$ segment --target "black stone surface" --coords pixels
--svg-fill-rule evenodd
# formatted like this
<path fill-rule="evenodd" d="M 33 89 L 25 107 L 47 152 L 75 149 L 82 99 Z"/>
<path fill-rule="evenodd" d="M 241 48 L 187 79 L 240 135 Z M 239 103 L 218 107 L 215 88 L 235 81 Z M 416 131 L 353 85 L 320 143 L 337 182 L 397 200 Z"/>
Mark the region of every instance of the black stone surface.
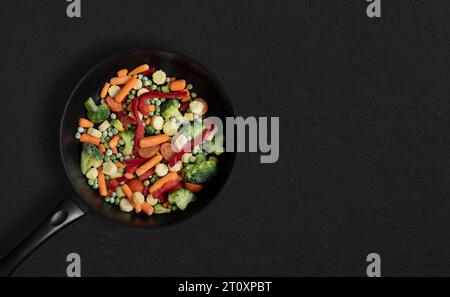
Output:
<path fill-rule="evenodd" d="M 448 196 L 450 175 L 449 100 L 450 6 L 448 1 L 382 1 L 382 19 L 370 19 L 365 15 L 366 1 L 260 1 L 150 1 L 82 0 L 82 19 L 70 19 L 65 15 L 66 1 L 21 1 L 4 1 L 0 13 L 1 35 L 0 60 L 2 133 L 0 150 L 0 253 L 4 253 L 26 235 L 70 188 L 58 155 L 58 127 L 64 104 L 77 81 L 96 63 L 109 55 L 137 47 L 167 49 L 183 53 L 202 63 L 218 76 L 232 98 L 236 112 L 243 116 L 279 116 L 281 145 L 279 163 L 260 165 L 258 154 L 240 154 L 229 185 L 206 210 L 184 223 L 157 230 L 134 229 L 116 224 L 90 213 L 55 236 L 35 252 L 16 272 L 15 276 L 65 276 L 66 254 L 76 252 L 82 256 L 82 275 L 90 276 L 365 276 L 365 256 L 371 252 L 380 253 L 382 260 L 382 275 L 450 275 L 450 200 Z"/>

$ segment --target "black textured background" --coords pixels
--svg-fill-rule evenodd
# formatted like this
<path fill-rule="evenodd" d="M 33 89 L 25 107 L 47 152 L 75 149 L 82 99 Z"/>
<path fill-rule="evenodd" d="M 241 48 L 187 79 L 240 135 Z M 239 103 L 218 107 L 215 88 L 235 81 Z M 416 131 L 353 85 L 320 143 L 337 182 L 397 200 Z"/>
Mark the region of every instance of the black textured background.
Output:
<path fill-rule="evenodd" d="M 124 50 L 139 47 L 167 49 L 183 53 L 199 61 L 219 77 L 232 99 L 237 114 L 244 116 L 280 116 L 281 128 L 280 160 L 277 164 L 260 165 L 258 154 L 240 154 L 230 183 L 207 209 L 184 223 L 157 230 L 133 229 L 110 222 L 91 212 L 47 242 L 16 271 L 16 276 L 65 276 L 65 256 L 74 251 L 81 255 L 83 276 L 273 276 L 365 276 L 365 256 L 375 251 L 382 256 L 382 274 L 386 276 L 409 275 L 450 275 L 450 201 L 448 197 L 450 174 L 450 105 L 449 101 L 450 3 L 442 0 L 382 1 L 382 19 L 369 19 L 364 12 L 368 2 L 363 0 L 329 1 L 320 0 L 302 1 L 206 1 L 82 0 L 82 19 L 68 19 L 65 13 L 67 3 L 63 0 L 31 1 L 4 1 L 0 10 L 1 42 L 0 52 L 1 106 L 0 253 L 4 253 L 28 233 L 70 188 L 58 156 L 58 125 L 64 105 L 72 89 L 85 72 L 105 57 Z"/>

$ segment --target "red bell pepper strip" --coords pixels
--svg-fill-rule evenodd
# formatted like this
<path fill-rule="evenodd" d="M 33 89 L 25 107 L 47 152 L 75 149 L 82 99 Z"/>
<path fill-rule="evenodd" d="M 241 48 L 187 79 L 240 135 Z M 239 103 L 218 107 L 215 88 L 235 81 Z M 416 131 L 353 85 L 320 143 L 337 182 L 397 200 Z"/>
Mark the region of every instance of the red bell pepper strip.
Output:
<path fill-rule="evenodd" d="M 182 91 L 171 92 L 163 93 L 165 92 L 150 91 L 145 93 L 140 96 L 139 95 L 139 100 L 145 101 L 154 98 L 169 98 L 182 99 L 186 98 L 189 94 L 190 93 L 186 90 L 180 90 Z"/>
<path fill-rule="evenodd" d="M 139 177 L 140 180 L 143 181 L 147 179 L 152 177 L 154 173 L 155 170 L 154 167 L 150 169 L 146 172 L 140 176 Z"/>
<path fill-rule="evenodd" d="M 186 143 L 179 152 L 176 153 L 169 162 L 169 166 L 171 167 L 173 166 L 181 159 L 185 152 L 190 151 L 197 145 L 202 144 L 205 140 L 212 132 L 214 129 L 214 125 L 209 125 L 211 126 L 207 126 L 200 136 L 199 136 L 190 142 Z"/>
<path fill-rule="evenodd" d="M 134 158 L 136 159 L 131 159 L 127 160 L 124 162 L 126 166 L 126 173 L 128 173 L 133 174 L 136 170 L 139 167 L 147 161 L 147 159 L 141 158 Z"/>
<path fill-rule="evenodd" d="M 128 179 L 124 177 L 119 177 L 114 179 L 108 180 L 108 187 L 111 191 L 115 191 L 115 190 L 119 185 L 122 181 L 128 181 Z"/>
<path fill-rule="evenodd" d="M 152 196 L 157 199 L 161 202 L 165 202 L 167 198 L 167 193 L 172 192 L 182 187 L 179 181 L 178 180 L 174 180 L 165 184 L 160 188 L 152 193 Z"/>
<path fill-rule="evenodd" d="M 151 75 L 152 74 L 156 71 L 156 68 L 155 67 L 151 67 L 146 71 L 141 73 L 142 75 L 147 76 Z"/>
<path fill-rule="evenodd" d="M 119 112 L 118 114 L 117 112 L 117 117 L 122 124 L 122 125 L 125 130 L 128 130 L 128 124 L 136 125 L 137 123 L 136 119 L 131 117 L 124 112 Z"/>
<path fill-rule="evenodd" d="M 181 110 L 179 111 L 185 111 L 189 105 L 190 102 L 188 101 L 184 102 L 182 102 L 179 109 Z"/>
<path fill-rule="evenodd" d="M 135 134 L 134 141 L 133 154 L 137 155 L 139 148 L 139 141 L 143 136 L 144 138 L 145 131 L 144 126 L 139 116 L 138 111 L 139 100 L 135 98 L 132 102 L 132 106 L 131 107 L 133 115 L 137 122 L 137 126 Z"/>

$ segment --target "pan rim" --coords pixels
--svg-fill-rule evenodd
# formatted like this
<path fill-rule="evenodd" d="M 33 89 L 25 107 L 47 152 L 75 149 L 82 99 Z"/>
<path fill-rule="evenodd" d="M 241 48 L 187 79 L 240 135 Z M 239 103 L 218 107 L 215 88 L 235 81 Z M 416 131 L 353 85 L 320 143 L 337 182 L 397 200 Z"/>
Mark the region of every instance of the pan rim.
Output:
<path fill-rule="evenodd" d="M 221 82 L 211 71 L 200 63 L 185 55 L 175 51 L 160 49 L 155 49 L 137 48 L 119 52 L 105 58 L 96 64 L 85 73 L 74 87 L 68 98 L 63 110 L 62 116 L 60 120 L 59 133 L 59 150 L 61 161 L 62 161 L 65 173 L 70 182 L 70 186 L 76 194 L 77 198 L 87 205 L 88 209 L 93 211 L 97 216 L 120 225 L 132 228 L 154 229 L 165 228 L 176 225 L 189 219 L 195 216 L 199 213 L 203 211 L 205 207 L 198 209 L 195 213 L 180 220 L 169 221 L 169 222 L 155 226 L 148 224 L 135 224 L 131 221 L 124 221 L 116 219 L 100 211 L 94 207 L 87 201 L 74 184 L 73 179 L 67 167 L 64 154 L 63 143 L 63 127 L 69 106 L 73 99 L 74 95 L 84 81 L 97 69 L 109 61 L 111 61 L 125 55 L 148 53 L 159 53 L 175 55 L 184 59 L 198 66 L 207 72 L 210 77 L 216 82 L 220 91 L 227 100 L 233 117 L 236 113 L 231 100 Z M 220 188 L 215 195 L 217 197 L 228 184 L 238 158 L 239 153 L 235 151 L 229 174 L 225 178 Z M 207 203 L 210 204 L 211 200 Z"/>

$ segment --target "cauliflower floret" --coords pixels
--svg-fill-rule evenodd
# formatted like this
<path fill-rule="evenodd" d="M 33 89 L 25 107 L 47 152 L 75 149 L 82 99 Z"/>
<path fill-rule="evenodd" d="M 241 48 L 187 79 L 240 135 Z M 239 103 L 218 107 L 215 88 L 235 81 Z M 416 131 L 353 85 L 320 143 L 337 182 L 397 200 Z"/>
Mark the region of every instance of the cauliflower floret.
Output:
<path fill-rule="evenodd" d="M 132 205 L 128 199 L 122 198 L 120 201 L 119 205 L 121 210 L 124 212 L 130 212 L 134 210 L 132 209 L 134 209 Z"/>
<path fill-rule="evenodd" d="M 168 121 L 164 124 L 163 129 L 164 133 L 168 135 L 168 136 L 172 136 L 176 134 L 178 129 L 178 125 L 174 122 L 170 121 Z"/>
<path fill-rule="evenodd" d="M 110 176 L 114 176 L 117 172 L 117 166 L 113 163 L 110 161 L 106 161 L 108 162 L 103 163 L 103 170 L 104 174 L 106 174 Z"/>
<path fill-rule="evenodd" d="M 120 91 L 122 89 L 118 86 L 115 85 L 111 86 L 108 90 L 108 92 L 109 96 L 114 98 Z"/>
<path fill-rule="evenodd" d="M 189 108 L 191 112 L 198 115 L 201 114 L 204 108 L 204 104 L 202 102 L 195 100 L 189 104 Z"/>
<path fill-rule="evenodd" d="M 134 203 L 139 205 L 140 204 L 144 202 L 145 200 L 145 198 L 143 194 L 139 192 L 134 192 L 132 196 L 132 199 Z"/>
<path fill-rule="evenodd" d="M 152 119 L 151 123 L 152 127 L 156 130 L 161 130 L 163 129 L 164 121 L 163 117 L 159 116 L 153 116 Z"/>
<path fill-rule="evenodd" d="M 124 197 L 126 196 L 122 189 L 122 187 L 118 186 L 120 187 L 117 187 L 115 192 L 116 192 L 117 197 Z"/>
<path fill-rule="evenodd" d="M 86 174 L 86 177 L 90 179 L 96 179 L 98 176 L 98 170 L 96 168 L 92 168 L 88 170 Z"/>
<path fill-rule="evenodd" d="M 155 84 L 160 85 L 164 84 L 166 81 L 166 73 L 164 71 L 160 70 L 156 71 L 152 74 L 152 79 Z"/>
<path fill-rule="evenodd" d="M 168 174 L 168 169 L 167 165 L 163 163 L 158 163 L 155 168 L 155 172 L 157 176 L 162 177 Z"/>
<path fill-rule="evenodd" d="M 154 198 L 153 197 L 151 194 L 149 194 L 146 199 L 147 203 L 148 203 L 153 206 L 157 204 L 158 202 L 158 200 Z"/>
<path fill-rule="evenodd" d="M 170 167 L 170 171 L 173 172 L 178 172 L 182 169 L 183 165 L 182 161 L 181 160 L 177 161 L 174 165 L 175 166 Z"/>

